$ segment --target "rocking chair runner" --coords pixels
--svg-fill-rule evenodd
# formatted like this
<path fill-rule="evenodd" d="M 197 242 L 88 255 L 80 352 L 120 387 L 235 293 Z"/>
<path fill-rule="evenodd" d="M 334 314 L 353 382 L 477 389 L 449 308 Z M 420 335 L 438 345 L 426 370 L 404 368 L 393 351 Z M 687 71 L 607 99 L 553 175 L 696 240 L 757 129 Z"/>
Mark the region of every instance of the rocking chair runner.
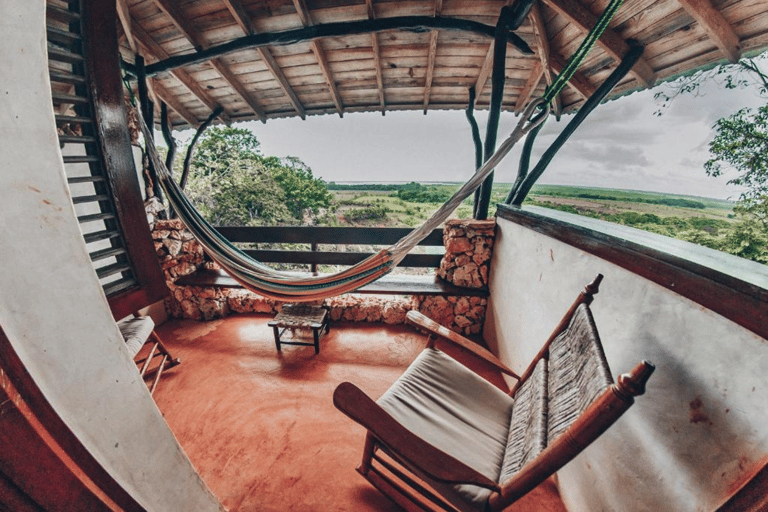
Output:
<path fill-rule="evenodd" d="M 614 423 L 632 404 L 635 396 L 641 395 L 654 367 L 644 360 L 614 385 L 589 306 L 603 276 L 599 275 L 578 297 L 522 376 L 518 376 L 488 351 L 415 312 L 408 313 L 409 321 L 431 333 L 428 346 L 384 395 L 376 403 L 354 385 L 345 381 L 333 393 L 336 407 L 368 430 L 362 462 L 357 470 L 377 488 L 407 510 L 457 510 L 464 511 L 501 510 L 527 493 L 570 461 Z M 457 347 L 482 365 L 518 379 L 510 393 L 505 393 L 439 349 L 446 344 Z"/>

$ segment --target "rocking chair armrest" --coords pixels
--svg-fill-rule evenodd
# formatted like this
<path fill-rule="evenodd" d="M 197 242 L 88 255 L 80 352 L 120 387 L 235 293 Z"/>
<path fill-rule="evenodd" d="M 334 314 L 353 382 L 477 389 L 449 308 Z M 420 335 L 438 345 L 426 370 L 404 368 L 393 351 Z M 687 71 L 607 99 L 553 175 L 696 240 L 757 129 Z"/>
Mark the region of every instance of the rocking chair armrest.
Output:
<path fill-rule="evenodd" d="M 491 352 L 459 334 L 448 329 L 417 311 L 411 310 L 406 314 L 406 319 L 414 325 L 423 329 L 449 342 L 460 349 L 468 352 L 493 368 L 518 380 L 521 378 L 512 370 L 503 363 Z"/>
<path fill-rule="evenodd" d="M 356 386 L 348 382 L 343 382 L 336 389 L 333 396 L 334 406 L 347 416 L 364 427 L 384 445 L 402 460 L 435 480 L 448 483 L 467 484 L 475 485 L 498 492 L 501 488 L 499 484 L 458 460 L 433 446 L 407 429 Z"/>

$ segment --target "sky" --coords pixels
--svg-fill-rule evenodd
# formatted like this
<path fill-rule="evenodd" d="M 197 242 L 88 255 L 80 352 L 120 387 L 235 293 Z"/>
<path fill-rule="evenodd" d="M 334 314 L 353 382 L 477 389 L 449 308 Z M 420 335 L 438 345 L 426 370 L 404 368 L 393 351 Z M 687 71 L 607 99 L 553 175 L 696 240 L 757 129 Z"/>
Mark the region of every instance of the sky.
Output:
<path fill-rule="evenodd" d="M 635 93 L 601 105 L 591 114 L 560 151 L 540 179 L 539 183 L 652 191 L 736 200 L 741 189 L 726 184 L 728 177 L 713 178 L 706 175 L 702 164 L 709 158 L 708 145 L 712 138 L 714 121 L 745 107 L 756 107 L 763 103 L 755 88 L 729 90 L 712 82 L 694 95 L 678 95 L 659 117 L 660 101 L 653 98 L 657 89 Z M 304 121 L 298 118 L 269 120 L 266 124 L 255 122 L 237 124 L 254 130 L 265 155 L 298 157 L 312 168 L 314 175 L 328 181 L 401 182 L 466 181 L 474 171 L 474 146 L 469 125 L 463 111 L 430 111 L 425 115 L 419 112 L 349 113 L 344 115 L 310 116 Z M 564 115 L 558 123 L 552 116 L 538 137 L 531 166 L 570 120 L 571 115 Z M 512 182 L 516 174 L 521 142 L 496 169 L 495 182 Z M 498 143 L 512 131 L 518 119 L 513 113 L 502 112 Z M 475 111 L 481 134 L 484 139 L 487 111 Z"/>

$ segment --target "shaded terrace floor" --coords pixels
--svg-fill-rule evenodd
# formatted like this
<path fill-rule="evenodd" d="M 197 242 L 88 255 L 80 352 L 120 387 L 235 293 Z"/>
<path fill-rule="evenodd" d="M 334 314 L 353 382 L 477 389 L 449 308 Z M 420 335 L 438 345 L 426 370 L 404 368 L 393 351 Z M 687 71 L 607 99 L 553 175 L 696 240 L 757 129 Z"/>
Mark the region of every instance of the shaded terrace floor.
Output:
<path fill-rule="evenodd" d="M 170 320 L 156 330 L 175 356 L 182 358 L 182 364 L 165 373 L 154 397 L 176 437 L 210 488 L 230 512 L 263 511 L 394 511 L 399 509 L 355 472 L 363 447 L 364 429 L 338 412 L 332 404 L 332 392 L 341 381 L 354 382 L 375 399 L 382 394 L 424 347 L 426 338 L 409 327 L 380 324 L 333 324 L 330 333 L 321 339 L 321 353 L 316 356 L 312 347 L 284 346 L 281 354 L 276 351 L 268 315 L 240 315 L 208 322 Z M 508 510 L 561 512 L 565 510 L 553 483 L 548 481 Z"/>

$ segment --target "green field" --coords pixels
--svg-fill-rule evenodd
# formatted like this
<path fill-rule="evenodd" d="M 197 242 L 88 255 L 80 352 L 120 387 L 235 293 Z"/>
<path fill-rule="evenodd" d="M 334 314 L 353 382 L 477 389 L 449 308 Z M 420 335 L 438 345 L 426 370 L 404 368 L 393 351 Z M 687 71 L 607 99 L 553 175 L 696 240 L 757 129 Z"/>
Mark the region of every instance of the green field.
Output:
<path fill-rule="evenodd" d="M 735 203 L 730 201 L 692 196 L 628 190 L 548 185 L 536 185 L 524 204 L 539 206 L 604 220 L 687 241 L 763 263 L 768 263 L 768 232 L 756 221 L 737 216 L 734 212 Z M 329 188 L 335 197 L 334 207 L 317 223 L 340 226 L 413 227 L 419 225 L 444 203 L 461 185 L 457 183 L 439 183 L 421 184 L 412 183 L 407 185 L 377 184 L 330 184 Z M 493 215 L 496 204 L 504 202 L 511 184 L 498 183 L 493 186 L 489 215 Z M 472 218 L 473 199 L 470 195 L 454 213 L 453 217 Z M 403 186 L 414 192 L 406 201 Z"/>
<path fill-rule="evenodd" d="M 599 218 L 614 217 L 630 212 L 657 216 L 662 219 L 668 218 L 721 220 L 728 223 L 732 220 L 734 203 L 729 201 L 691 196 L 612 189 L 546 185 L 536 185 L 524 204 L 532 204 Z M 373 190 L 380 187 L 396 188 L 396 185 L 366 184 L 340 185 L 345 188 L 341 190 L 331 188 L 336 200 L 334 221 L 341 225 L 415 226 L 424 221 L 442 204 L 443 200 L 435 202 L 421 202 L 407 201 L 397 197 L 397 190 Z M 492 188 L 491 215 L 495 204 L 504 202 L 510 187 L 508 183 L 498 183 Z M 428 184 L 435 192 L 450 195 L 460 187 L 458 183 Z M 472 196 L 454 212 L 454 217 L 469 218 L 472 214 Z"/>

